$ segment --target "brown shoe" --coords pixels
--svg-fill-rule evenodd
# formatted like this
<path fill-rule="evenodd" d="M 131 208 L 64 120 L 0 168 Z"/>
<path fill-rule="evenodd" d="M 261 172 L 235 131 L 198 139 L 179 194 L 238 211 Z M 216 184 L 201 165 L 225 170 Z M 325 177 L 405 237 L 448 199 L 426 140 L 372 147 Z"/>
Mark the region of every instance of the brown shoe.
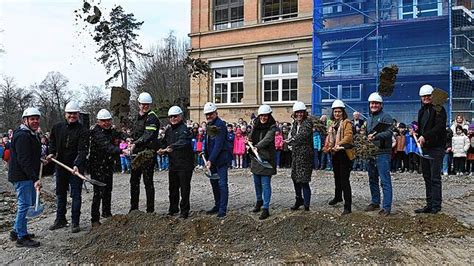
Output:
<path fill-rule="evenodd" d="M 390 215 L 390 211 L 387 211 L 383 209 L 382 209 L 377 213 L 380 215 L 386 217 Z"/>
<path fill-rule="evenodd" d="M 363 210 L 367 212 L 374 211 L 378 210 L 380 207 L 378 204 L 374 204 L 372 203 L 370 204 Z"/>

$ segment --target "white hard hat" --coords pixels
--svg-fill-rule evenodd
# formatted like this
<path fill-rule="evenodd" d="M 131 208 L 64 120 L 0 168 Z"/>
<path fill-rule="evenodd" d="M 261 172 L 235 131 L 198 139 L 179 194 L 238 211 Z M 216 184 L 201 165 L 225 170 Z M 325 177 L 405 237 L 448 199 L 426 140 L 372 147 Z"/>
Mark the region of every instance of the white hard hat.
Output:
<path fill-rule="evenodd" d="M 426 84 L 426 85 L 421 86 L 419 91 L 419 95 L 420 97 L 422 96 L 431 95 L 433 93 L 434 89 L 431 85 Z"/>
<path fill-rule="evenodd" d="M 73 113 L 80 112 L 79 104 L 78 103 L 74 101 L 70 101 L 70 102 L 66 104 L 65 108 L 65 112 Z"/>
<path fill-rule="evenodd" d="M 270 114 L 272 113 L 272 110 L 270 106 L 265 104 L 259 107 L 257 115 Z"/>
<path fill-rule="evenodd" d="M 204 114 L 206 114 L 211 113 L 217 111 L 217 107 L 214 103 L 210 102 L 207 102 L 204 106 Z"/>
<path fill-rule="evenodd" d="M 306 105 L 302 102 L 298 101 L 294 103 L 293 108 L 293 112 L 302 111 L 306 111 Z"/>
<path fill-rule="evenodd" d="M 368 99 L 368 102 L 378 102 L 383 103 L 383 99 L 382 98 L 379 94 L 378 92 L 375 92 L 371 94 L 370 95 Z"/>
<path fill-rule="evenodd" d="M 39 110 L 37 108 L 33 107 L 28 107 L 30 108 L 25 109 L 23 113 L 22 118 L 33 116 L 41 116 L 41 114 Z"/>
<path fill-rule="evenodd" d="M 150 94 L 146 92 L 142 92 L 141 94 L 140 92 L 138 99 L 137 99 L 139 103 L 144 104 L 151 104 L 152 102 L 152 98 Z"/>
<path fill-rule="evenodd" d="M 108 120 L 112 119 L 112 117 L 109 111 L 105 109 L 102 109 L 98 111 L 97 115 L 97 119 L 100 120 Z"/>
<path fill-rule="evenodd" d="M 168 116 L 177 115 L 181 115 L 183 113 L 182 109 L 178 106 L 173 106 L 169 109 L 168 114 Z"/>
<path fill-rule="evenodd" d="M 333 109 L 338 108 L 345 108 L 345 104 L 341 101 L 342 100 L 336 99 L 332 104 L 331 108 Z"/>

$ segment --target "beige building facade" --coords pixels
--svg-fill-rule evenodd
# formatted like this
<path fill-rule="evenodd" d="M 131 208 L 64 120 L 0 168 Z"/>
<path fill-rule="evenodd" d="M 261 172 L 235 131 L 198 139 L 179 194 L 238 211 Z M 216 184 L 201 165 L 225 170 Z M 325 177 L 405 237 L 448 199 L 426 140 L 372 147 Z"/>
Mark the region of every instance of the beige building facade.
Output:
<path fill-rule="evenodd" d="M 312 90 L 312 15 L 313 9 L 312 0 L 191 0 L 191 56 L 208 62 L 213 70 L 207 76 L 191 79 L 190 104 L 190 118 L 194 121 L 204 121 L 203 107 L 206 102 L 211 101 L 217 104 L 219 114 L 226 122 L 235 122 L 239 118 L 249 121 L 252 113 L 256 113 L 260 104 L 268 104 L 272 107 L 275 118 L 279 121 L 291 121 L 292 106 L 295 101 L 303 101 L 310 109 Z"/>

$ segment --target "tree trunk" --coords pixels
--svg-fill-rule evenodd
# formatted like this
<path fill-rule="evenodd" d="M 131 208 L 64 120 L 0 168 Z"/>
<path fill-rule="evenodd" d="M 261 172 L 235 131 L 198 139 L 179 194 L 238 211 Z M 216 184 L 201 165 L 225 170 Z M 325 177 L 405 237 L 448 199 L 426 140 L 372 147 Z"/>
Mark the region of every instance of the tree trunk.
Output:
<path fill-rule="evenodd" d="M 122 46 L 124 57 L 124 67 L 123 71 L 124 77 L 123 87 L 126 89 L 128 89 L 127 80 L 127 71 L 128 73 L 127 66 L 127 56 L 126 51 L 125 42 L 122 42 Z"/>

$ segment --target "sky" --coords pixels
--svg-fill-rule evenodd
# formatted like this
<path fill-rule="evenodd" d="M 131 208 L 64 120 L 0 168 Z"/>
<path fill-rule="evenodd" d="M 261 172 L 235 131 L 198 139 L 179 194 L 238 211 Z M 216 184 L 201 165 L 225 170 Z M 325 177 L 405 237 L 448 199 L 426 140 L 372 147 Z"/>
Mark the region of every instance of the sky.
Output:
<path fill-rule="evenodd" d="M 0 44 L 6 53 L 0 55 L 0 75 L 12 76 L 20 87 L 27 87 L 35 83 L 40 83 L 50 71 L 59 71 L 69 79 L 69 88 L 76 90 L 80 85 L 97 86 L 104 86 L 104 82 L 108 77 L 103 66 L 95 60 L 97 46 L 88 34 L 82 34 L 78 37 L 81 27 L 75 25 L 74 11 L 82 6 L 84 0 L 0 0 L 0 31 Z M 139 41 L 146 50 L 157 43 L 173 31 L 179 39 L 186 40 L 190 29 L 190 0 L 97 0 L 88 2 L 99 4 L 102 13 L 108 14 L 114 5 L 121 5 L 126 13 L 133 13 L 138 21 L 145 21 L 139 33 Z"/>

